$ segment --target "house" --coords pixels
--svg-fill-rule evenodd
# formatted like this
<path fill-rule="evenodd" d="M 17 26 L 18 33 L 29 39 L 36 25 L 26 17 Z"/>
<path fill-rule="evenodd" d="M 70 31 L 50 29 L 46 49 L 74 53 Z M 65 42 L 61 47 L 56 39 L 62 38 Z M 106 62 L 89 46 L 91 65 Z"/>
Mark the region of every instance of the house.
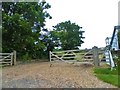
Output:
<path fill-rule="evenodd" d="M 120 42 L 118 42 L 118 31 L 120 30 L 120 26 L 115 26 L 113 32 L 112 37 L 108 37 L 105 39 L 106 43 L 106 46 L 108 46 L 108 49 L 111 50 L 115 50 L 115 51 L 120 49 Z"/>
<path fill-rule="evenodd" d="M 115 65 L 115 64 L 113 60 L 112 53 L 111 55 L 111 50 L 118 51 L 120 48 L 120 42 L 118 42 L 118 31 L 120 30 L 120 26 L 115 26 L 113 32 L 112 37 L 108 37 L 105 39 L 106 43 L 106 47 L 105 54 L 107 65 L 108 63 L 111 67 L 111 70 Z"/>

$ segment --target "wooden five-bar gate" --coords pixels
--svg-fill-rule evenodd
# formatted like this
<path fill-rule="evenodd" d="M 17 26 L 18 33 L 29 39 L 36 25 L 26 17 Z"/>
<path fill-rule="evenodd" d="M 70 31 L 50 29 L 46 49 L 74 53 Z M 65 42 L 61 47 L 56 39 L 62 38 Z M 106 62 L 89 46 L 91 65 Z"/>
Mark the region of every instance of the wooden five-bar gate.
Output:
<path fill-rule="evenodd" d="M 72 63 L 77 62 L 85 62 L 94 64 L 95 66 L 99 66 L 101 61 L 100 55 L 103 55 L 104 54 L 104 50 L 102 50 L 96 47 L 94 47 L 91 49 L 77 50 L 72 50 L 58 51 L 50 52 L 52 51 L 49 52 L 50 58 L 50 62 L 59 61 L 68 62 L 69 63 L 74 62 Z"/>
<path fill-rule="evenodd" d="M 16 63 L 16 51 L 11 52 L 13 53 L 0 53 L 0 62 L 1 66 L 11 65 L 15 65 Z"/>
<path fill-rule="evenodd" d="M 73 61 L 79 61 L 83 62 L 90 61 L 90 62 L 93 61 L 92 57 L 93 59 L 92 50 L 87 51 L 89 52 L 80 52 L 80 50 L 67 50 L 65 51 L 61 51 L 51 52 L 50 50 L 50 61 L 55 61 L 60 60 L 65 62 L 70 61 L 68 62 Z"/>

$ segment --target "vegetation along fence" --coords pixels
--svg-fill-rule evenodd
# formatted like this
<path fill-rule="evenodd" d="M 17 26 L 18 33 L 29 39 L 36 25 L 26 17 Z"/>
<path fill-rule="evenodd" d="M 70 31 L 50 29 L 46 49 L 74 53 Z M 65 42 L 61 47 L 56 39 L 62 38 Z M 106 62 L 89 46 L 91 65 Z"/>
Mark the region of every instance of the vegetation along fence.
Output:
<path fill-rule="evenodd" d="M 16 65 L 16 51 L 11 52 L 13 53 L 0 53 L 0 63 L 2 66 L 6 65 L 4 66 L 9 65 Z"/>

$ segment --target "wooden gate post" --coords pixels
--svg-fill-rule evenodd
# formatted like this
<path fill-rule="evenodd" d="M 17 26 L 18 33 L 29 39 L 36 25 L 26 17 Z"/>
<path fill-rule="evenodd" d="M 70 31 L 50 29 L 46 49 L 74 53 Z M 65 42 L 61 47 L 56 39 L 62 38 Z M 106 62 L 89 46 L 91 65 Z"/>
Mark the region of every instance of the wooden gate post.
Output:
<path fill-rule="evenodd" d="M 16 51 L 13 51 L 13 57 L 14 55 L 13 61 L 13 65 L 16 65 Z"/>
<path fill-rule="evenodd" d="M 11 53 L 11 67 L 13 64 L 13 53 Z"/>
<path fill-rule="evenodd" d="M 49 51 L 49 57 L 51 63 L 51 51 Z"/>
<path fill-rule="evenodd" d="M 93 58 L 95 67 L 101 66 L 100 65 L 99 56 L 98 51 L 98 47 L 95 46 L 91 49 L 93 49 Z"/>

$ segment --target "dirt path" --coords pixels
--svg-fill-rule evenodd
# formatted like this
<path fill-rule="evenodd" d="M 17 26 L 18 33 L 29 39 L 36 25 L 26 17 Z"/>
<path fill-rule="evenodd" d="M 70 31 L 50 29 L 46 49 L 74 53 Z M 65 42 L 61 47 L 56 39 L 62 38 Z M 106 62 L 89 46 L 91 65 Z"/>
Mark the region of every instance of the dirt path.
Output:
<path fill-rule="evenodd" d="M 11 67 L 7 67 L 3 68 L 3 84 L 3 88 L 52 88 L 50 87 L 57 88 L 114 88 L 116 87 L 109 84 L 103 82 L 99 80 L 94 76 L 93 71 L 93 66 L 89 64 L 69 65 L 71 64 L 61 63 L 53 63 L 52 67 L 50 67 L 50 63 L 48 62 L 42 62 L 37 63 L 34 63 L 22 65 L 13 66 Z"/>

